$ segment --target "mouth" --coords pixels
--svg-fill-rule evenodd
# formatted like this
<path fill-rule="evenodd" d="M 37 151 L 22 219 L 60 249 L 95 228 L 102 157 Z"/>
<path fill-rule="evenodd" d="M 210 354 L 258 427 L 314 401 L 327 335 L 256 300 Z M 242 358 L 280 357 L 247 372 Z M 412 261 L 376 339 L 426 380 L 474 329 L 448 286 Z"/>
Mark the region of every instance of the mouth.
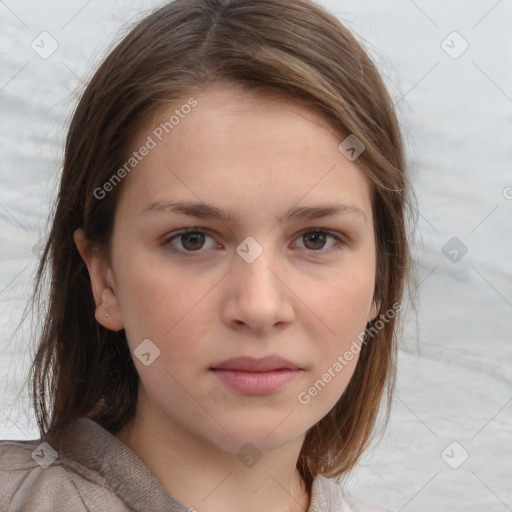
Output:
<path fill-rule="evenodd" d="M 291 362 L 279 356 L 274 355 L 263 358 L 240 357 L 230 359 L 212 366 L 209 371 L 224 384 L 230 388 L 244 394 L 256 396 L 267 395 L 275 392 L 281 389 L 304 373 L 304 369 L 301 366 Z"/>
<path fill-rule="evenodd" d="M 230 388 L 243 394 L 256 396 L 272 394 L 283 388 L 303 373 L 303 370 L 279 369 L 262 372 L 245 371 L 224 369 L 211 369 L 210 372 L 224 384 Z"/>
<path fill-rule="evenodd" d="M 247 372 L 269 372 L 281 370 L 302 370 L 301 366 L 277 355 L 272 355 L 261 358 L 246 357 L 248 356 L 232 358 L 216 364 L 211 367 L 212 370 L 229 370 Z"/>

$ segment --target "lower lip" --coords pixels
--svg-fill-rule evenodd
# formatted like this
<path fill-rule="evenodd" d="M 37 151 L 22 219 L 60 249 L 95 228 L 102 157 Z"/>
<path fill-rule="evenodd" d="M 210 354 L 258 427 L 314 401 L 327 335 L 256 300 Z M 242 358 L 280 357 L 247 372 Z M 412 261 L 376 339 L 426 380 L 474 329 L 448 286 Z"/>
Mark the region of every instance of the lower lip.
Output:
<path fill-rule="evenodd" d="M 231 388 L 246 394 L 253 395 L 264 395 L 269 394 L 281 388 L 301 374 L 303 370 L 295 370 L 287 369 L 264 372 L 252 372 L 232 370 L 216 369 L 212 369 L 211 371 L 225 384 Z"/>

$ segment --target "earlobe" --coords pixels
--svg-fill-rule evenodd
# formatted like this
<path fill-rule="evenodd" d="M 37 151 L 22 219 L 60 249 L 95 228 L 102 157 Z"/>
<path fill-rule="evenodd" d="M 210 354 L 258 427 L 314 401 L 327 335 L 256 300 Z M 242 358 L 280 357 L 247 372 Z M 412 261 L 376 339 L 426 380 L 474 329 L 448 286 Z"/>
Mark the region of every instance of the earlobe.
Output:
<path fill-rule="evenodd" d="M 96 306 L 95 317 L 98 322 L 106 328 L 115 331 L 122 330 L 124 327 L 117 298 L 108 281 L 105 279 L 107 286 L 103 288 L 101 302 Z"/>
<path fill-rule="evenodd" d="M 368 318 L 368 323 L 373 321 L 378 316 L 381 306 L 381 302 L 377 300 L 373 299 L 372 302 Z"/>
<path fill-rule="evenodd" d="M 78 228 L 74 233 L 74 239 L 78 250 L 88 269 L 94 299 L 96 306 L 95 317 L 98 322 L 106 328 L 114 331 L 118 331 L 124 328 L 119 304 L 115 290 L 115 283 L 113 278 L 113 274 L 107 262 L 91 246 L 82 228 Z M 106 276 L 109 274 L 110 278 Z"/>

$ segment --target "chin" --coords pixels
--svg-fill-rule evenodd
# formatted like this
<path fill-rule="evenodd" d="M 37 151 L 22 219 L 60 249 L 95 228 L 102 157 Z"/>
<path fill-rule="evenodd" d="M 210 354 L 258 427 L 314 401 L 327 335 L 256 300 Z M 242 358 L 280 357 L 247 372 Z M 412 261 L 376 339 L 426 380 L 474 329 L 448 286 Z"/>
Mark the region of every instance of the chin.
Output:
<path fill-rule="evenodd" d="M 230 453 L 237 454 L 243 446 L 249 443 L 256 446 L 261 451 L 272 451 L 278 449 L 302 436 L 305 437 L 306 429 L 298 429 L 296 427 L 292 430 L 289 425 L 285 426 L 283 420 L 287 416 L 287 412 L 278 418 L 275 417 L 270 421 L 261 422 L 249 421 L 232 422 L 226 427 L 229 434 L 222 429 L 222 438 L 217 437 L 215 442 L 219 448 Z"/>

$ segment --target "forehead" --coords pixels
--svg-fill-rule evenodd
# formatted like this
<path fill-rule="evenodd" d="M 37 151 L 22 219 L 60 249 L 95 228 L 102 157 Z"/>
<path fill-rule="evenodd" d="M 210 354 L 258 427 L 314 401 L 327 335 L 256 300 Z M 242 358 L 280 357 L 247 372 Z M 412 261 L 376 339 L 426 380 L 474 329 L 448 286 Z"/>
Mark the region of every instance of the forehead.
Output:
<path fill-rule="evenodd" d="M 232 84 L 216 84 L 203 90 L 192 92 L 181 99 L 163 103 L 143 122 L 137 132 L 135 146 L 143 140 L 145 136 L 163 128 L 162 141 L 164 146 L 174 138 L 178 143 L 186 139 L 188 151 L 193 151 L 205 144 L 221 145 L 227 140 L 220 140 L 227 133 L 232 137 L 243 138 L 244 146 L 259 144 L 260 151 L 280 146 L 283 150 L 294 145 L 318 148 L 322 144 L 331 144 L 332 140 L 320 137 L 320 131 L 330 135 L 336 142 L 340 137 L 324 116 L 294 99 L 276 91 L 264 90 L 254 90 Z M 196 106 L 190 108 L 187 105 L 192 97 Z M 267 145 L 261 145 L 265 140 L 265 133 Z M 270 124 L 273 132 L 269 132 Z"/>
<path fill-rule="evenodd" d="M 192 93 L 180 100 L 162 104 L 138 129 L 131 149 L 135 151 L 151 138 L 155 145 L 140 162 L 123 185 L 130 199 L 131 207 L 140 212 L 151 202 L 164 200 L 168 197 L 207 202 L 229 207 L 237 202 L 262 209 L 281 203 L 284 207 L 308 199 L 349 199 L 368 213 L 371 209 L 369 197 L 369 181 L 363 171 L 353 162 L 348 161 L 339 151 L 338 146 L 343 139 L 322 115 L 280 94 L 262 94 L 227 85 L 214 87 Z M 194 98 L 194 108 L 183 108 L 189 98 Z"/>

